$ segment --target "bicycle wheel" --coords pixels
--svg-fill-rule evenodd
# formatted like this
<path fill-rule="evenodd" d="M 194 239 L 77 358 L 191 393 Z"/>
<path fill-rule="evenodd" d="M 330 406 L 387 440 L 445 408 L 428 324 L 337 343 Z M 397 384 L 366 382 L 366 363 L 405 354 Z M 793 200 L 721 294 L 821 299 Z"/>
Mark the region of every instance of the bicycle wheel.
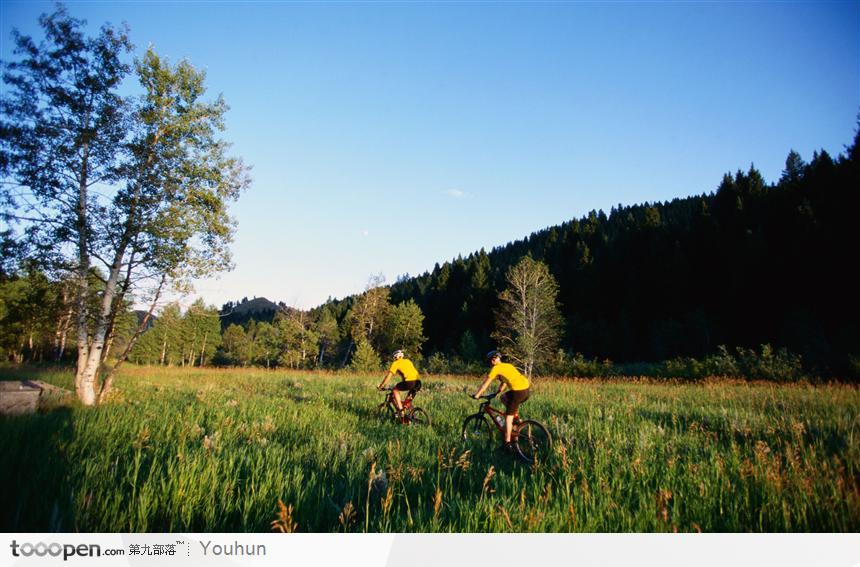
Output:
<path fill-rule="evenodd" d="M 491 446 L 493 439 L 493 427 L 482 413 L 477 413 L 466 418 L 463 423 L 462 432 L 463 439 L 468 443 L 475 446 Z"/>
<path fill-rule="evenodd" d="M 394 417 L 394 410 L 392 406 L 388 402 L 384 402 L 377 407 L 377 416 L 379 420 L 384 422 L 389 421 L 393 421 Z"/>
<path fill-rule="evenodd" d="M 545 459 L 549 456 L 551 448 L 551 438 L 545 427 L 536 421 L 528 420 L 521 423 L 517 430 L 516 444 L 517 453 L 522 460 L 528 463 L 533 463 L 540 460 Z"/>
<path fill-rule="evenodd" d="M 431 426 L 431 420 L 429 414 L 424 410 L 420 408 L 416 407 L 411 410 L 408 416 L 409 423 L 417 425 Z"/>

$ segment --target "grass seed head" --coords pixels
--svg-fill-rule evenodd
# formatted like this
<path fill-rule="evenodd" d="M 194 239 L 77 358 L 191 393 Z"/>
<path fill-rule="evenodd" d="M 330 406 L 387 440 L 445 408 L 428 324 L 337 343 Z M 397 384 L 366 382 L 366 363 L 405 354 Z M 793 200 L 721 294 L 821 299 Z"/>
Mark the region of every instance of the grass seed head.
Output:
<path fill-rule="evenodd" d="M 441 510 L 442 504 L 443 494 L 442 490 L 437 487 L 433 499 L 433 507 L 434 513 L 433 515 L 434 519 L 438 519 L 439 514 Z"/>
<path fill-rule="evenodd" d="M 344 506 L 338 517 L 338 521 L 343 532 L 348 532 L 353 524 L 355 523 L 357 517 L 357 513 L 351 501 L 349 501 Z"/>
<path fill-rule="evenodd" d="M 481 496 L 483 496 L 485 493 L 490 494 L 494 492 L 494 489 L 491 488 L 490 485 L 491 480 L 495 474 L 495 469 L 493 465 L 490 465 L 482 484 Z"/>
<path fill-rule="evenodd" d="M 671 490 L 665 489 L 660 489 L 656 495 L 657 513 L 658 519 L 665 523 L 667 523 L 669 519 L 669 507 L 671 503 L 673 495 Z"/>
<path fill-rule="evenodd" d="M 298 529 L 298 523 L 294 521 L 293 516 L 294 509 L 291 503 L 288 507 L 280 498 L 278 501 L 278 510 L 276 518 L 271 523 L 271 530 L 282 533 L 295 533 Z"/>

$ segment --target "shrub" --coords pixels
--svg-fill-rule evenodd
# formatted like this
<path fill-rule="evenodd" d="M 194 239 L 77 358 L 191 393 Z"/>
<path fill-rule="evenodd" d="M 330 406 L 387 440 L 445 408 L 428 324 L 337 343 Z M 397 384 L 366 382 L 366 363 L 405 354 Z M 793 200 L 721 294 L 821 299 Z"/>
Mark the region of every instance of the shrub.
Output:
<path fill-rule="evenodd" d="M 715 376 L 728 376 L 732 377 L 742 375 L 736 359 L 728 350 L 725 345 L 719 345 L 717 354 L 711 355 L 705 358 L 703 364 L 706 375 Z"/>
<path fill-rule="evenodd" d="M 479 374 L 485 374 L 488 372 L 488 368 L 479 361 L 474 359 L 470 360 L 455 356 L 450 359 L 449 366 L 450 372 L 453 374 L 472 375 Z"/>
<path fill-rule="evenodd" d="M 445 355 L 439 352 L 435 352 L 426 360 L 426 372 L 434 374 L 450 374 L 450 365 Z"/>
<path fill-rule="evenodd" d="M 350 368 L 357 372 L 379 372 L 382 367 L 382 362 L 380 357 L 375 351 L 368 341 L 364 340 L 360 340 L 357 345 L 350 364 Z"/>
<path fill-rule="evenodd" d="M 661 365 L 660 374 L 664 377 L 699 379 L 709 376 L 742 377 L 753 380 L 764 380 L 782 382 L 795 381 L 803 377 L 803 370 L 800 356 L 791 353 L 783 348 L 775 352 L 770 344 L 761 345 L 761 353 L 753 349 L 735 348 L 736 355 L 732 354 L 726 346 L 720 345 L 716 354 L 710 355 L 701 360 L 688 357 L 680 357 L 666 361 Z"/>
<path fill-rule="evenodd" d="M 741 373 L 748 378 L 781 382 L 795 381 L 802 377 L 803 373 L 801 357 L 790 352 L 783 348 L 775 352 L 770 344 L 763 344 L 761 348 L 761 353 L 757 353 L 754 349 L 737 348 L 738 357 Z"/>
<path fill-rule="evenodd" d="M 577 353 L 571 354 L 559 349 L 556 355 L 546 369 L 552 374 L 579 377 L 599 377 L 610 376 L 616 374 L 616 370 L 612 362 L 608 359 L 600 360 L 596 357 L 590 360 L 585 358 L 581 353 Z"/>
<path fill-rule="evenodd" d="M 709 374 L 705 369 L 705 363 L 690 357 L 678 357 L 663 362 L 658 369 L 658 374 L 663 377 L 668 378 L 686 378 L 692 380 L 698 380 L 703 378 Z"/>

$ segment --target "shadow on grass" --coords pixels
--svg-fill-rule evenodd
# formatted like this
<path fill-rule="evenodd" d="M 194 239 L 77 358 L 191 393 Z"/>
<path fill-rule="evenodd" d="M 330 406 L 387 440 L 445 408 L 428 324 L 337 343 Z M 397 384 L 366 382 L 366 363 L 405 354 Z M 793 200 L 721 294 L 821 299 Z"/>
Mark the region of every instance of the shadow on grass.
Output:
<path fill-rule="evenodd" d="M 357 417 L 363 423 L 371 426 L 385 424 L 394 424 L 393 416 L 385 409 L 385 397 L 380 395 L 378 401 L 374 400 L 369 402 L 359 399 L 350 399 L 343 401 L 339 401 L 344 411 Z"/>
<path fill-rule="evenodd" d="M 0 437 L 3 441 L 3 449 L 0 453 L 0 484 L 4 487 L 0 493 L 0 529 L 5 532 L 50 532 L 74 530 L 74 512 L 71 495 L 68 458 L 65 452 L 73 437 L 73 410 L 68 407 L 58 407 L 46 413 L 17 416 L 5 416 L 0 419 Z"/>
<path fill-rule="evenodd" d="M 668 431 L 689 434 L 693 433 L 709 437 L 709 443 L 715 443 L 724 448 L 729 448 L 733 443 L 742 446 L 753 446 L 758 440 L 770 444 L 797 443 L 797 433 L 786 427 L 780 429 L 772 427 L 768 420 L 772 420 L 773 424 L 777 424 L 778 419 L 763 417 L 757 422 L 750 424 L 745 422 L 734 425 L 729 419 L 719 416 L 690 415 L 640 409 L 636 412 L 639 417 L 656 424 Z M 846 431 L 841 431 L 835 426 L 822 428 L 809 424 L 801 434 L 804 443 L 810 445 L 819 445 L 830 455 L 843 455 L 848 449 L 849 443 Z"/>

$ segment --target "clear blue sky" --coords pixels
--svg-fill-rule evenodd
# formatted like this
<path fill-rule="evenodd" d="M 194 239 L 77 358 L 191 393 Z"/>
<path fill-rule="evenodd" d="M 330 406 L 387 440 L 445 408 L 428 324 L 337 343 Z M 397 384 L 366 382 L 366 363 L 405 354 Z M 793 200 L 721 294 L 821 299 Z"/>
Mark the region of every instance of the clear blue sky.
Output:
<path fill-rule="evenodd" d="M 769 182 L 778 178 L 790 148 L 808 160 L 817 148 L 837 155 L 852 141 L 860 108 L 860 2 L 459 3 L 66 2 L 72 15 L 85 18 L 94 30 L 105 21 L 128 23 L 139 54 L 150 44 L 173 61 L 185 58 L 207 71 L 210 93 L 222 93 L 231 107 L 226 137 L 253 168 L 254 185 L 231 210 L 239 222 L 234 251 L 236 270 L 198 285 L 198 292 L 212 304 L 256 295 L 306 308 L 362 290 L 370 274 L 381 272 L 392 282 L 401 273 L 418 274 L 458 255 L 496 246 L 598 209 L 714 191 L 723 173 L 756 165 Z M 0 0 L 0 59 L 10 57 L 12 27 L 36 35 L 38 14 L 53 9 L 50 2 Z"/>

